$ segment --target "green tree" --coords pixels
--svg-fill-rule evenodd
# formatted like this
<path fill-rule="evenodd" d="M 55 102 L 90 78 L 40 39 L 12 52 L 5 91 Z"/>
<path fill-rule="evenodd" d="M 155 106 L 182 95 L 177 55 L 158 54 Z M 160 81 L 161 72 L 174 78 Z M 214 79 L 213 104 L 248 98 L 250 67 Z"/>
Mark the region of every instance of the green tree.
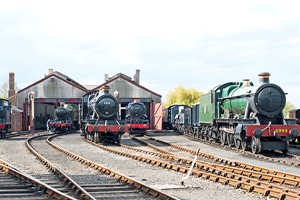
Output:
<path fill-rule="evenodd" d="M 204 93 L 193 88 L 187 89 L 182 86 L 178 86 L 175 90 L 171 91 L 167 94 L 167 100 L 165 104 L 164 103 L 164 107 L 167 107 L 174 104 L 183 104 L 191 106 L 195 103 L 200 101 L 200 98 L 202 95 Z"/>
<path fill-rule="evenodd" d="M 288 118 L 289 114 L 289 110 L 296 108 L 295 107 L 291 102 L 287 101 L 285 106 L 283 110 L 284 118 Z"/>

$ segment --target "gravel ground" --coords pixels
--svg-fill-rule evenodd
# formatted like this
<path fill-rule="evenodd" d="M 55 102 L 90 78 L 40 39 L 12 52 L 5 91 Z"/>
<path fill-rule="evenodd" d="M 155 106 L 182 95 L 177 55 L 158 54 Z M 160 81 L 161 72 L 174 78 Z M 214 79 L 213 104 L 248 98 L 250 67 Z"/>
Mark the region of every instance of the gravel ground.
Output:
<path fill-rule="evenodd" d="M 79 134 L 72 134 L 70 135 L 63 135 L 53 140 L 53 142 L 75 153 L 114 170 L 146 184 L 159 189 L 180 199 L 192 200 L 196 199 L 203 200 L 211 199 L 230 200 L 243 199 L 247 200 L 260 199 L 266 199 L 257 194 L 247 193 L 239 189 L 233 189 L 232 187 L 226 186 L 206 180 L 203 180 L 199 178 L 191 177 L 185 181 L 185 186 L 181 186 L 181 181 L 185 174 L 180 173 L 150 165 L 142 162 L 138 162 L 129 158 L 124 157 L 113 154 L 100 149 L 83 141 Z M 183 136 L 167 136 L 166 134 L 164 139 L 176 140 L 180 138 L 187 141 Z M 126 140 L 130 140 L 129 136 L 124 135 L 121 143 L 126 143 Z M 199 145 L 195 142 L 195 149 Z"/>
<path fill-rule="evenodd" d="M 49 175 L 50 173 L 47 169 L 47 168 L 42 165 L 39 160 L 37 160 L 35 156 L 26 148 L 25 144 L 25 140 L 29 138 L 25 135 L 25 136 L 9 138 L 0 140 L 0 158 L 17 167 L 29 174 L 34 175 L 38 174 L 41 175 Z"/>
<path fill-rule="evenodd" d="M 185 174 L 161 168 L 110 153 L 100 149 L 83 141 L 81 136 L 77 133 L 59 136 L 53 142 L 71 151 L 98 163 L 153 187 L 161 189 L 165 192 L 174 196 L 180 199 L 198 199 L 202 200 L 215 199 L 225 200 L 246 199 L 244 200 L 267 199 L 258 194 L 248 193 L 242 190 L 223 185 L 199 178 L 191 177 L 185 181 L 185 186 L 181 186 L 181 181 Z M 192 141 L 185 137 L 174 133 L 148 133 L 151 136 L 196 150 L 200 149 L 201 152 L 211 154 L 215 156 L 222 157 L 232 160 L 246 163 L 276 170 L 300 175 L 300 168 L 261 160 L 255 158 L 243 156 L 238 153 L 198 142 Z M 23 169 L 28 173 L 41 175 L 49 175 L 48 170 L 29 152 L 25 146 L 26 135 L 19 137 L 0 140 L 0 158 Z M 90 179 L 90 183 L 95 181 L 91 176 L 92 170 L 87 169 L 83 166 L 81 172 L 76 171 L 72 172 L 73 165 L 80 168 L 80 165 L 71 159 L 63 159 L 64 156 L 45 147 L 45 153 L 51 151 L 53 155 L 50 157 L 58 163 L 64 162 L 69 174 L 78 175 L 77 177 Z M 129 136 L 125 134 L 122 139 L 122 143 L 127 144 L 131 144 Z"/>

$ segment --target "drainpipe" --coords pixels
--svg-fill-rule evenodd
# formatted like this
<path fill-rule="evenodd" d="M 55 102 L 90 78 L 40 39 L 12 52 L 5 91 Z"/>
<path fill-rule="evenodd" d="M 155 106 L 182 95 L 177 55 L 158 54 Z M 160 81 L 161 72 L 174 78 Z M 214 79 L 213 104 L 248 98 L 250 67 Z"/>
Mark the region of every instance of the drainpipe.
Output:
<path fill-rule="evenodd" d="M 29 104 L 29 108 L 31 108 L 29 115 L 30 119 L 28 120 L 30 120 L 30 124 L 29 129 L 31 132 L 31 133 L 35 133 L 35 124 L 34 113 L 35 115 L 34 110 L 34 103 L 35 93 L 32 91 L 28 93 Z"/>

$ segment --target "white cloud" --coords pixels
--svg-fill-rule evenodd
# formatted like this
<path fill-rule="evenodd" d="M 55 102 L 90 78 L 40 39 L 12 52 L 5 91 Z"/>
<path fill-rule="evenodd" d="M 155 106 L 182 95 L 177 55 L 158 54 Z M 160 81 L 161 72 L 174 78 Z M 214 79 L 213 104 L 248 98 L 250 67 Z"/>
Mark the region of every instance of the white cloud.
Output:
<path fill-rule="evenodd" d="M 248 77 L 257 84 L 257 74 L 263 71 L 269 71 L 272 75 L 271 79 L 283 85 L 290 80 L 295 80 L 294 85 L 299 85 L 298 76 L 294 72 L 300 61 L 299 31 L 300 20 L 299 1 L 267 0 L 263 1 L 255 0 L 250 1 L 230 0 L 226 1 L 218 0 L 207 1 L 201 0 L 173 1 L 110 0 L 112 1 L 92 0 L 81 1 L 61 0 L 44 1 L 36 0 L 0 0 L 0 19 L 1 27 L 0 32 L 1 74 L 1 80 L 7 80 L 9 71 L 15 71 L 18 85 L 29 84 L 41 78 L 46 73 L 48 68 L 53 68 L 84 84 L 102 83 L 105 72 L 111 76 L 120 72 L 132 76 L 137 68 L 141 68 L 141 82 L 154 91 L 162 95 L 180 85 L 187 87 L 194 87 L 200 90 L 207 90 L 223 82 L 238 81 Z M 297 92 L 289 82 L 285 87 L 289 91 Z"/>

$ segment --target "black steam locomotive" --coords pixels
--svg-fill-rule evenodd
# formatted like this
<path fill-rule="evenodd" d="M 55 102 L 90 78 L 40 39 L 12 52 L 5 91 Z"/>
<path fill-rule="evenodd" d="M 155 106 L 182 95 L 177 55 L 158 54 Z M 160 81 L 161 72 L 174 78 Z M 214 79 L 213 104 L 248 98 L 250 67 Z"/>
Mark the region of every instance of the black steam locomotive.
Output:
<path fill-rule="evenodd" d="M 114 96 L 109 93 L 109 86 L 104 86 L 101 91 L 97 91 L 88 93 L 83 96 L 82 102 L 81 117 L 82 115 L 81 125 L 82 135 L 89 140 L 96 142 L 101 142 L 110 141 L 114 143 L 120 144 L 122 134 L 128 131 L 128 127 L 125 123 L 121 121 L 118 114 L 119 110 L 119 104 L 117 100 Z"/>
<path fill-rule="evenodd" d="M 5 137 L 5 136 L 8 132 L 11 127 L 11 105 L 9 101 L 5 99 L 0 98 L 0 136 L 1 138 Z"/>
<path fill-rule="evenodd" d="M 50 131 L 54 132 L 55 133 L 70 133 L 72 129 L 72 119 L 70 115 L 70 112 L 72 112 L 68 109 L 63 107 L 59 107 L 59 108 L 55 110 L 55 117 L 54 119 L 50 121 L 49 125 Z"/>
<path fill-rule="evenodd" d="M 144 103 L 137 101 L 136 101 L 129 103 L 126 107 L 126 122 L 129 126 L 128 134 L 139 134 L 143 136 L 145 133 L 149 128 L 150 127 L 149 120 L 146 114 L 146 108 Z"/>
<path fill-rule="evenodd" d="M 246 79 L 242 82 L 230 82 L 217 86 L 206 94 L 201 97 L 199 104 L 193 105 L 191 113 L 188 109 L 184 109 L 180 112 L 187 113 L 187 118 L 191 117 L 190 123 L 179 124 L 181 132 L 195 137 L 218 141 L 224 145 L 234 146 L 246 150 L 250 148 L 253 153 L 258 153 L 264 150 L 280 150 L 284 153 L 288 153 L 289 141 L 299 137 L 300 126 L 296 124 L 296 120 L 292 119 L 284 119 L 282 111 L 286 103 L 286 96 L 282 89 L 276 84 L 269 83 L 269 73 L 259 73 L 260 84 L 254 87 L 253 83 Z M 167 121 L 170 125 L 173 126 L 172 123 Z"/>

